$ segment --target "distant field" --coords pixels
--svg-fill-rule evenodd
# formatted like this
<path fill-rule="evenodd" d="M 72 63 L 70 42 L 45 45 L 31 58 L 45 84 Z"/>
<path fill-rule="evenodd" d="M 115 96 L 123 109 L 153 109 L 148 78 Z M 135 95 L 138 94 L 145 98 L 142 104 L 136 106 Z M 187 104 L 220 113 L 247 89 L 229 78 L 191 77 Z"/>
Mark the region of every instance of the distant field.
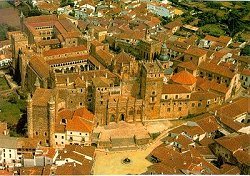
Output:
<path fill-rule="evenodd" d="M 225 31 L 221 29 L 219 25 L 215 24 L 208 24 L 206 25 L 201 27 L 202 31 L 205 33 L 207 33 L 211 35 L 217 35 L 215 36 L 225 35 Z"/>
<path fill-rule="evenodd" d="M 18 28 L 20 28 L 19 14 L 17 9 L 15 9 L 12 7 L 7 7 L 9 8 L 0 9 L 0 24 L 4 24 L 4 23 L 9 25 L 10 26 Z"/>
<path fill-rule="evenodd" d="M 0 1 L 0 9 L 9 8 L 7 7 L 12 7 L 8 2 L 4 1 Z"/>

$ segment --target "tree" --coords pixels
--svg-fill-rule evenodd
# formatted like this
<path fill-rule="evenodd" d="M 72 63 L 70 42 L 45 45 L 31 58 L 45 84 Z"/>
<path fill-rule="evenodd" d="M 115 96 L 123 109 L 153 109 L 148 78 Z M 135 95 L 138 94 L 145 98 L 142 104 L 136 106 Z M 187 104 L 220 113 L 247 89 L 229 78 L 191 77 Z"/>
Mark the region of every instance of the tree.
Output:
<path fill-rule="evenodd" d="M 246 45 L 245 47 L 241 49 L 241 55 L 246 56 L 250 56 L 250 45 Z"/>
<path fill-rule="evenodd" d="M 206 3 L 207 5 L 207 7 L 215 9 L 220 9 L 221 5 L 221 3 L 219 2 L 210 2 L 212 1 Z"/>

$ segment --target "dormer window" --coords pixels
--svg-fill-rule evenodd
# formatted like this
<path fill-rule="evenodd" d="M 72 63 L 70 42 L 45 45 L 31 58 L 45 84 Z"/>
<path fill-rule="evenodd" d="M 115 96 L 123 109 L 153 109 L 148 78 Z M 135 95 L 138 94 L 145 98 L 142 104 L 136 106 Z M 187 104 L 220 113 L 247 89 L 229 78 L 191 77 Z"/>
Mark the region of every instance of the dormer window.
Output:
<path fill-rule="evenodd" d="M 62 119 L 61 122 L 63 124 L 67 124 L 67 120 L 66 119 Z"/>

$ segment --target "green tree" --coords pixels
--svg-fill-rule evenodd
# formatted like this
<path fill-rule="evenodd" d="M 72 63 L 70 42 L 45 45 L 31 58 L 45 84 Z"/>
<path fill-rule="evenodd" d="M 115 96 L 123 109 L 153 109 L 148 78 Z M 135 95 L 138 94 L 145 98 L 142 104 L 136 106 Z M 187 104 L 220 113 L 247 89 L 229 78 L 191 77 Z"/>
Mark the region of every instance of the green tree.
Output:
<path fill-rule="evenodd" d="M 250 56 L 250 45 L 246 45 L 245 47 L 241 49 L 241 55 L 246 56 Z"/>

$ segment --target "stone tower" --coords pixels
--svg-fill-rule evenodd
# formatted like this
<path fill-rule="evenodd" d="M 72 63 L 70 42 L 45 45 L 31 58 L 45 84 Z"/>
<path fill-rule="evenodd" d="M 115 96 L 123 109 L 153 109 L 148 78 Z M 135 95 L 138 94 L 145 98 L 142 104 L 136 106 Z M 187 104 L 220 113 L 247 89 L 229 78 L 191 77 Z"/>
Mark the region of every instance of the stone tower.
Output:
<path fill-rule="evenodd" d="M 24 21 L 25 17 L 22 11 L 21 11 L 20 15 L 20 19 L 21 31 L 23 32 Z"/>
<path fill-rule="evenodd" d="M 51 96 L 49 101 L 48 104 L 48 109 L 49 113 L 48 111 L 49 125 L 49 144 L 52 148 L 53 147 L 55 146 L 54 141 L 55 141 L 54 137 L 55 133 L 55 114 L 56 116 L 55 111 L 55 101 L 53 97 L 54 96 Z"/>
<path fill-rule="evenodd" d="M 97 123 L 100 125 L 107 125 L 108 122 L 107 117 L 107 112 L 108 100 L 110 95 L 109 92 L 112 81 L 108 79 L 105 77 L 97 77 L 92 79 L 93 83 L 92 90 L 93 94 L 93 98 L 92 103 L 93 111 L 95 114 L 97 118 Z"/>
<path fill-rule="evenodd" d="M 141 97 L 144 101 L 145 108 L 144 115 L 144 121 L 150 120 L 154 120 L 160 118 L 160 103 L 162 91 L 164 74 L 163 70 L 159 62 L 155 61 L 157 62 L 146 62 L 142 63 L 141 68 L 141 78 L 140 93 Z"/>
<path fill-rule="evenodd" d="M 32 95 L 28 94 L 27 103 L 27 114 L 28 130 L 28 136 L 29 138 L 33 138 L 33 114 L 32 101 L 31 96 Z"/>

